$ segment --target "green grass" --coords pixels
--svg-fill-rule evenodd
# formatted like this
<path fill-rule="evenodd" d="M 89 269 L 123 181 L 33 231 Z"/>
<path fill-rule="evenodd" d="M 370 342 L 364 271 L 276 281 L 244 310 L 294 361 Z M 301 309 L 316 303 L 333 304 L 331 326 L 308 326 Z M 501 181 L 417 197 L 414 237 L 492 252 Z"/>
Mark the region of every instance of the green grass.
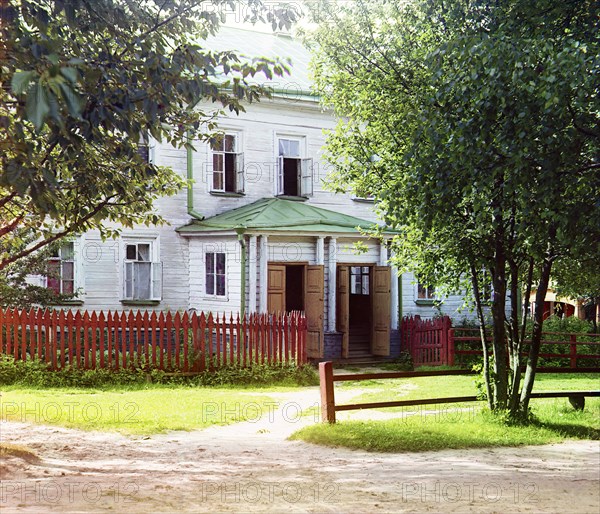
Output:
<path fill-rule="evenodd" d="M 337 383 L 335 387 L 342 389 L 367 389 L 364 393 L 352 398 L 351 403 L 361 403 L 448 397 L 477 395 L 478 391 L 475 385 L 475 380 L 480 377 L 473 375 L 459 376 L 422 377 L 380 380 L 350 381 Z M 598 374 L 591 373 L 587 374 L 537 374 L 534 386 L 534 391 L 598 390 L 600 386 L 600 378 Z M 461 404 L 451 404 L 456 408 L 473 405 L 471 402 Z M 387 408 L 386 411 L 393 412 L 402 408 Z"/>
<path fill-rule="evenodd" d="M 567 438 L 600 440 L 600 399 L 587 399 L 585 411 L 574 411 L 565 398 L 545 400 L 532 400 L 532 409 L 537 421 L 523 426 L 509 425 L 487 412 L 467 411 L 441 411 L 433 415 L 416 415 L 384 421 L 346 421 L 331 425 L 323 423 L 310 426 L 296 432 L 289 438 L 327 446 L 342 447 L 371 451 L 390 452 L 430 451 L 435 450 L 545 444 L 559 442 Z"/>
<path fill-rule="evenodd" d="M 126 434 L 148 435 L 173 430 L 190 430 L 201 429 L 214 425 L 224 425 L 236 422 L 256 419 L 260 415 L 268 412 L 276 398 L 266 394 L 265 390 L 245 388 L 219 388 L 154 387 L 144 389 L 116 388 L 112 390 L 74 389 L 30 389 L 13 387 L 3 391 L 0 400 L 0 420 L 22 421 L 90 430 L 115 431 Z M 268 392 L 282 391 L 286 388 L 274 388 Z"/>

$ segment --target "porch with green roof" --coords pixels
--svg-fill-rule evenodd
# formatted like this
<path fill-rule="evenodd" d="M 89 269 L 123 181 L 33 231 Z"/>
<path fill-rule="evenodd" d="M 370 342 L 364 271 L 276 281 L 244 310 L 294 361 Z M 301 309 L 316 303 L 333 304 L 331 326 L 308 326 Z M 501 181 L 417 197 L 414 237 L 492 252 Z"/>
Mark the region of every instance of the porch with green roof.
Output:
<path fill-rule="evenodd" d="M 190 235 L 211 232 L 234 232 L 258 231 L 281 232 L 325 233 L 337 233 L 359 234 L 362 229 L 366 231 L 381 228 L 376 223 L 352 216 L 313 206 L 304 202 L 274 198 L 265 198 L 253 203 L 201 220 L 195 220 L 190 224 L 177 228 L 177 232 L 183 235 Z"/>

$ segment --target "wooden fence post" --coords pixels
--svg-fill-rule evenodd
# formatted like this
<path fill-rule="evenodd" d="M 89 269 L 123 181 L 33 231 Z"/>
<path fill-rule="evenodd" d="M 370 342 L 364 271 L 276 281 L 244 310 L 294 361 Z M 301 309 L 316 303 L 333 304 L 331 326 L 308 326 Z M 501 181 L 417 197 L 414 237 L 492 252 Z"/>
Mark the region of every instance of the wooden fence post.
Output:
<path fill-rule="evenodd" d="M 577 335 L 575 334 L 571 334 L 570 337 L 570 367 L 573 368 L 577 368 Z"/>
<path fill-rule="evenodd" d="M 334 423 L 336 422 L 333 376 L 333 369 L 332 362 L 328 361 L 319 363 L 320 390 L 321 396 L 321 413 L 323 422 Z"/>
<path fill-rule="evenodd" d="M 455 349 L 454 336 L 454 328 L 449 328 L 448 333 L 448 346 L 447 344 L 448 350 L 448 365 L 450 366 L 454 366 Z"/>

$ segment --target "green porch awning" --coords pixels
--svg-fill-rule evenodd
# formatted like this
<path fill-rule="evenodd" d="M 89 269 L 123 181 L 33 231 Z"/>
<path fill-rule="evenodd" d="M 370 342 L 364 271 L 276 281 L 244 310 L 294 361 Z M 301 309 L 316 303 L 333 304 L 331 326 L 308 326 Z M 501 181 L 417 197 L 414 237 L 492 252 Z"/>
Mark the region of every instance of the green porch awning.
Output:
<path fill-rule="evenodd" d="M 314 206 L 307 203 L 277 198 L 266 198 L 245 206 L 202 220 L 196 220 L 189 224 L 176 229 L 181 235 L 191 235 L 205 232 L 236 231 L 302 232 L 307 233 L 358 233 L 360 229 L 370 229 L 377 228 L 378 224 L 355 217 Z"/>

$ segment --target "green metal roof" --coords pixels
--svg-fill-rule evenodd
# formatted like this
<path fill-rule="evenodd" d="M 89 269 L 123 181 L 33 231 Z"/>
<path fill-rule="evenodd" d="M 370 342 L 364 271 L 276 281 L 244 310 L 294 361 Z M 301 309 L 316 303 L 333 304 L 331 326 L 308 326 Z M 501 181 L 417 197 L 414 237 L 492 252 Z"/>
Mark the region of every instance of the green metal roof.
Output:
<path fill-rule="evenodd" d="M 206 232 L 241 230 L 261 230 L 291 232 L 303 232 L 358 233 L 358 228 L 368 229 L 377 227 L 376 224 L 359 218 L 320 208 L 301 202 L 276 198 L 266 198 L 253 203 L 200 221 L 196 220 L 191 223 L 177 229 L 178 233 L 187 234 Z"/>

